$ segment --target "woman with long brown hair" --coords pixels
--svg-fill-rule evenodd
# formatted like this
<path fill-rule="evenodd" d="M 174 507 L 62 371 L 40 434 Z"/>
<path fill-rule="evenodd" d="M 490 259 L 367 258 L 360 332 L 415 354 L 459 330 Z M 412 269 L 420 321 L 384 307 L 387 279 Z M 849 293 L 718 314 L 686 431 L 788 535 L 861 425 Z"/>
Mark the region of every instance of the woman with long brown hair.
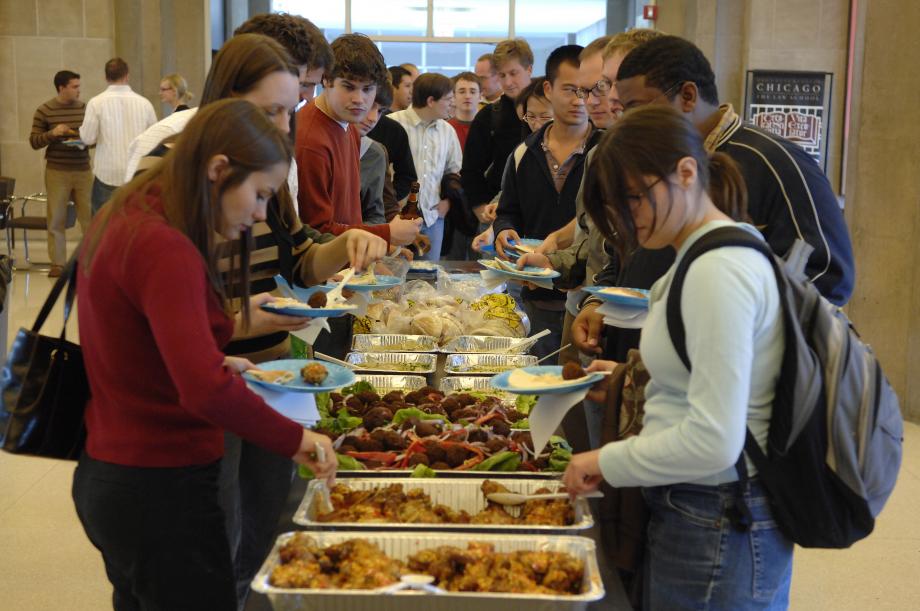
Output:
<path fill-rule="evenodd" d="M 573 494 L 595 489 L 603 478 L 613 487 L 642 487 L 650 512 L 646 546 L 645 605 L 652 609 L 780 609 L 788 606 L 793 545 L 778 529 L 754 466 L 741 457 L 747 429 L 761 447 L 765 447 L 775 389 L 785 345 L 778 290 L 770 261 L 750 248 L 724 245 L 690 260 L 678 302 L 686 336 L 686 352 L 693 369 L 684 365 L 670 333 L 666 307 L 677 267 L 692 246 L 709 233 L 725 227 L 739 228 L 763 238 L 746 220 L 746 191 L 739 172 L 727 155 L 705 153 L 701 134 L 678 112 L 669 106 L 651 106 L 628 112 L 601 141 L 585 181 L 585 207 L 598 229 L 627 257 L 638 246 L 648 249 L 675 248 L 676 263 L 651 289 L 648 317 L 641 334 L 640 352 L 652 379 L 646 387 L 642 434 L 573 457 L 563 480 Z M 613 362 L 595 362 L 588 370 L 612 369 Z"/>
<path fill-rule="evenodd" d="M 78 515 L 91 541 L 101 551 L 114 592 L 114 609 L 236 609 L 236 597 L 230 554 L 217 494 L 217 478 L 224 445 L 222 432 L 225 428 L 267 449 L 311 467 L 321 478 L 333 477 L 336 463 L 330 442 L 275 412 L 247 387 L 237 373 L 251 366 L 246 360 L 224 356 L 221 349 L 234 333 L 226 283 L 217 266 L 217 239 L 240 240 L 240 253 L 232 267 L 243 289 L 248 289 L 248 259 L 252 225 L 265 218 L 267 202 L 286 179 L 291 151 L 289 141 L 254 104 L 243 100 L 225 100 L 210 105 L 195 116 L 161 163 L 119 189 L 91 224 L 79 261 L 78 310 L 81 340 L 92 397 L 86 408 L 87 443 L 74 477 L 73 493 Z M 327 461 L 316 461 L 316 445 L 325 447 Z M 248 301 L 242 302 L 242 320 L 248 320 Z"/>

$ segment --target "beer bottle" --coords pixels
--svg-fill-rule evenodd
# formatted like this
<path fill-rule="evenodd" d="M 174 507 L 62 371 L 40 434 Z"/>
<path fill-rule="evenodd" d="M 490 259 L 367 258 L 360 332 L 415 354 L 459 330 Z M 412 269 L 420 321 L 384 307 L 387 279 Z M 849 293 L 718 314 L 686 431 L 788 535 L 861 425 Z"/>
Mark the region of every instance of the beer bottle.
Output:
<path fill-rule="evenodd" d="M 407 201 L 400 214 L 400 216 L 404 219 L 410 220 L 418 218 L 421 216 L 418 203 L 418 194 L 420 189 L 420 185 L 418 181 L 411 183 L 410 192 Z"/>

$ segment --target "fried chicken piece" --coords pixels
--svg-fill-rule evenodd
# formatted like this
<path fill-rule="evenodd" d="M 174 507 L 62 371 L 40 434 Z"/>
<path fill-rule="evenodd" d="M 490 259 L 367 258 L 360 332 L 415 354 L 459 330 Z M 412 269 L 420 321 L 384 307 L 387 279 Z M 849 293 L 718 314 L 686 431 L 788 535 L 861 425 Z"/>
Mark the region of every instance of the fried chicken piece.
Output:
<path fill-rule="evenodd" d="M 517 519 L 513 516 L 501 505 L 490 502 L 486 508 L 475 515 L 471 519 L 471 523 L 476 524 L 513 524 L 517 523 Z"/>
<path fill-rule="evenodd" d="M 316 363 L 310 363 L 301 369 L 301 376 L 306 383 L 314 385 L 319 385 L 325 380 L 328 375 L 328 370 L 322 364 Z"/>

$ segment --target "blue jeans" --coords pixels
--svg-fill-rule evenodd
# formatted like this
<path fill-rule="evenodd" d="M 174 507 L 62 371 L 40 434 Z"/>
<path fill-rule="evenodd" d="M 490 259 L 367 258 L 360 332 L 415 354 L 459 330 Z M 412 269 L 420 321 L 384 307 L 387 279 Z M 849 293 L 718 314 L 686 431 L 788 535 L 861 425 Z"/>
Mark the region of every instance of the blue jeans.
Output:
<path fill-rule="evenodd" d="M 753 517 L 753 524 L 747 532 L 738 531 L 726 516 L 726 509 L 731 507 L 736 496 L 736 484 L 709 486 L 685 484 L 647 488 L 643 490 L 651 515 L 648 530 L 646 561 L 645 607 L 652 610 L 724 610 L 739 611 L 759 609 L 778 610 L 788 608 L 792 569 L 793 544 L 777 528 L 763 487 L 754 479 L 745 497 Z"/>
<path fill-rule="evenodd" d="M 98 177 L 94 177 L 91 195 L 91 202 L 92 214 L 95 215 L 105 202 L 107 202 L 118 187 L 109 185 L 99 180 Z"/>
<path fill-rule="evenodd" d="M 431 244 L 431 248 L 429 252 L 421 258 L 422 260 L 433 261 L 435 262 L 440 260 L 443 240 L 444 228 L 445 223 L 443 218 L 438 218 L 434 225 L 428 226 L 424 223 L 422 224 L 421 233 L 429 237 Z"/>

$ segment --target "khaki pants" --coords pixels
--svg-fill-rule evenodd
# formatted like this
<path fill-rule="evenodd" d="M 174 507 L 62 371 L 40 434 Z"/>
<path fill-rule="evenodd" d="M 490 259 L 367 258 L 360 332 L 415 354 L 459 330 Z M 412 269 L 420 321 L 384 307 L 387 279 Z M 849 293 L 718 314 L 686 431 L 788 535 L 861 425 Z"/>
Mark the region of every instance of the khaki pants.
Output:
<path fill-rule="evenodd" d="M 81 229 L 85 232 L 91 219 L 91 204 L 90 200 L 94 175 L 91 170 L 55 170 L 46 168 L 45 179 L 47 198 L 48 249 L 51 265 L 63 266 L 67 260 L 65 230 L 68 202 L 73 199 Z"/>

